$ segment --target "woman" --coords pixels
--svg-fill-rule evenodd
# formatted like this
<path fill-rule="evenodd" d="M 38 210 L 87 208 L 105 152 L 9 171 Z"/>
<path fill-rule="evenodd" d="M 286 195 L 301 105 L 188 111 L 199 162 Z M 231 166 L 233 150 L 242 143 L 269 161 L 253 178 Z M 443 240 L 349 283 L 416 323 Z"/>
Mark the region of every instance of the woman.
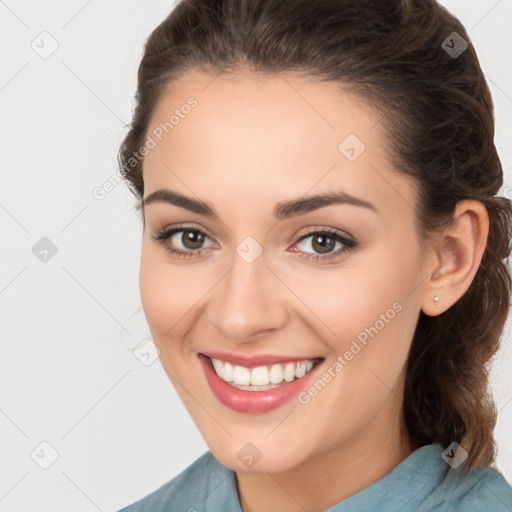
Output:
<path fill-rule="evenodd" d="M 512 510 L 512 489 L 493 467 L 495 410 L 488 386 L 488 361 L 497 351 L 509 304 L 511 279 L 505 261 L 511 251 L 511 202 L 496 195 L 504 179 L 494 143 L 493 102 L 464 26 L 433 0 L 356 1 L 352 0 L 183 0 L 150 36 L 139 68 L 137 102 L 132 125 L 119 153 L 122 171 L 137 198 L 144 228 L 140 272 L 141 300 L 162 364 L 210 449 L 172 481 L 123 511 L 346 511 Z"/>

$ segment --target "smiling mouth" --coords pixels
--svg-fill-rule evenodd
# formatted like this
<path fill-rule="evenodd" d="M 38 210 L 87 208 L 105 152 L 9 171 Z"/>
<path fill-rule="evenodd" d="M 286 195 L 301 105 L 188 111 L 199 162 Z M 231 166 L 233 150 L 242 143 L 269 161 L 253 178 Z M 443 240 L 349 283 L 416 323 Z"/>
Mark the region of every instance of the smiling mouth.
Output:
<path fill-rule="evenodd" d="M 300 361 L 260 366 L 251 368 L 231 364 L 227 362 L 201 354 L 209 360 L 209 362 L 214 371 L 221 379 L 232 387 L 242 390 L 251 391 L 263 391 L 275 388 L 289 383 L 299 379 L 308 373 L 316 366 L 322 362 L 324 358 L 307 359 Z"/>

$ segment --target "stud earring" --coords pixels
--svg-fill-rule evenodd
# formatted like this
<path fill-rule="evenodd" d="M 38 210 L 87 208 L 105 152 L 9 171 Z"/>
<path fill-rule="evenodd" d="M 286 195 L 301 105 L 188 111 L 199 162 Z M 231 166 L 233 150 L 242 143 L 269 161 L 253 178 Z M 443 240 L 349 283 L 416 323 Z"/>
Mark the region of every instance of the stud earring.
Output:
<path fill-rule="evenodd" d="M 435 296 L 434 297 L 434 302 L 435 306 L 437 306 L 439 301 L 439 297 L 437 295 Z"/>

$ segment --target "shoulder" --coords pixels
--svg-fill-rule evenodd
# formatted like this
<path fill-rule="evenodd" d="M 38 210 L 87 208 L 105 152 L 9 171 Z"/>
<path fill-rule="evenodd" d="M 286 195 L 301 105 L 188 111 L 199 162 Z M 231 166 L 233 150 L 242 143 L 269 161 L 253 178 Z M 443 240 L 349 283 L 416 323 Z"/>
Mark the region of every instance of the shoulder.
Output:
<path fill-rule="evenodd" d="M 489 466 L 468 471 L 463 470 L 461 466 L 454 469 L 443 458 L 444 448 L 438 444 L 429 444 L 416 450 L 385 476 L 368 487 L 331 508 L 328 512 L 367 512 L 375 510 L 385 512 L 512 512 L 512 488 L 498 471 Z"/>
<path fill-rule="evenodd" d="M 435 493 L 431 495 L 424 501 L 422 510 L 435 512 L 439 511 L 448 512 L 512 512 L 512 487 L 499 472 L 491 467 L 473 469 L 471 472 L 461 472 L 452 469 L 448 470 L 445 477 L 439 485 Z"/>
<path fill-rule="evenodd" d="M 184 512 L 204 509 L 203 503 L 207 498 L 210 504 L 214 499 L 220 503 L 229 503 L 233 498 L 233 491 L 236 487 L 233 471 L 224 466 L 208 451 L 200 457 L 178 475 L 142 499 L 119 511 L 120 512 L 170 512 L 174 510 L 179 510 Z"/>

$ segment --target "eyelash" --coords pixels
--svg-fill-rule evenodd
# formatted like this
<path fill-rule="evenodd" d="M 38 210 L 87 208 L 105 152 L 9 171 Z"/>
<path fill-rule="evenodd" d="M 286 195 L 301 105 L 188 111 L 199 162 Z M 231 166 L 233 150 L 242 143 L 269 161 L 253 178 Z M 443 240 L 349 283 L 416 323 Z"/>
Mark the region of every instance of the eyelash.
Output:
<path fill-rule="evenodd" d="M 347 253 L 358 246 L 357 241 L 342 236 L 339 232 L 329 229 L 323 229 L 319 230 L 313 230 L 301 236 L 294 245 L 299 243 L 313 235 L 325 235 L 329 238 L 341 243 L 345 246 L 327 255 L 305 253 L 297 250 L 299 256 L 310 261 L 329 261 Z M 207 234 L 200 230 L 192 227 L 184 226 L 178 227 L 166 228 L 152 235 L 153 240 L 164 246 L 167 251 L 177 258 L 181 258 L 200 257 L 202 249 L 196 250 L 189 250 L 185 251 L 171 246 L 166 241 L 175 234 L 181 232 L 188 231 L 201 234 L 208 238 Z"/>

